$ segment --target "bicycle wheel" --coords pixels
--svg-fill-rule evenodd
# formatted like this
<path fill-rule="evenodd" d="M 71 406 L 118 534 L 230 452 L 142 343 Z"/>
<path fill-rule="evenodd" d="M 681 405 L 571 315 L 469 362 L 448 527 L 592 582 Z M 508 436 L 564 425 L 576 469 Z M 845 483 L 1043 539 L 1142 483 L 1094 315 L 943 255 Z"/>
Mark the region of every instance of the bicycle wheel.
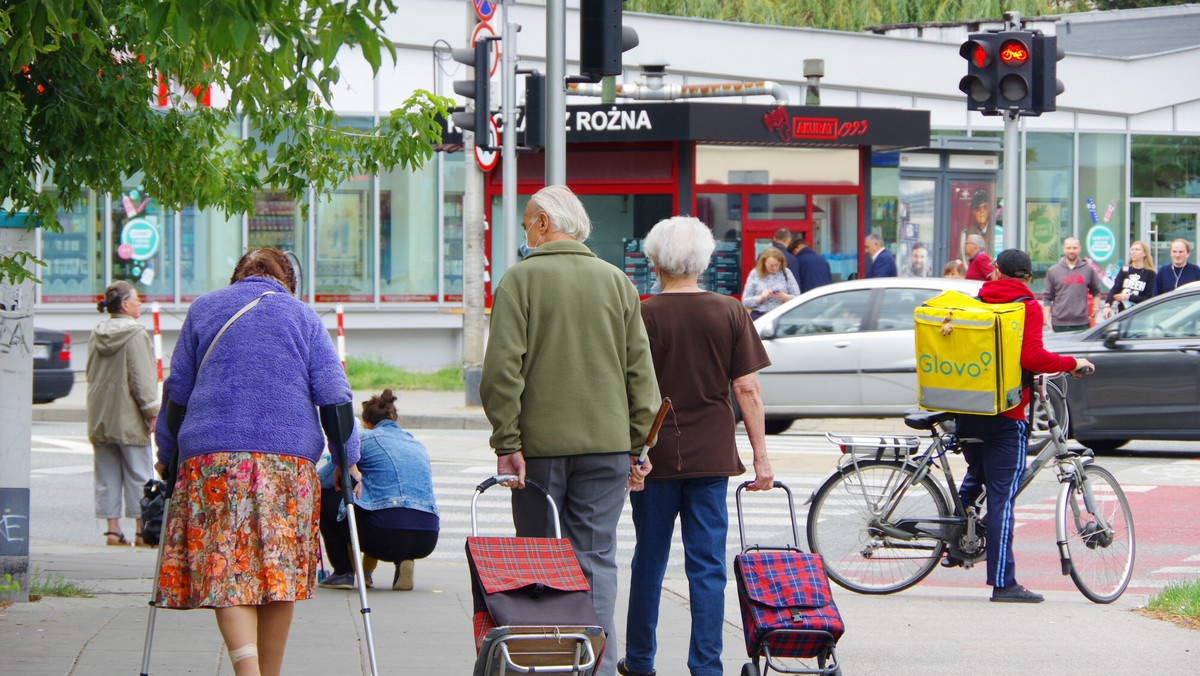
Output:
<path fill-rule="evenodd" d="M 902 485 L 912 481 L 913 469 L 908 465 L 884 462 L 860 462 L 857 466 L 849 465 L 830 476 L 815 494 L 808 513 L 807 534 L 811 549 L 822 556 L 826 572 L 834 582 L 849 590 L 866 594 L 882 594 L 898 592 L 919 582 L 930 573 L 940 559 L 946 543 L 934 537 L 920 537 L 910 540 L 888 536 L 871 524 L 879 515 L 885 501 Z M 944 494 L 928 475 L 907 488 L 889 517 L 891 524 L 906 518 L 945 518 L 951 514 Z"/>
<path fill-rule="evenodd" d="M 1081 481 L 1077 479 L 1062 485 L 1056 509 L 1058 537 L 1071 561 L 1070 576 L 1081 592 L 1090 600 L 1097 603 L 1111 603 L 1121 596 L 1131 579 L 1135 557 L 1134 526 L 1130 509 L 1123 491 L 1110 472 L 1099 466 L 1088 465 L 1083 468 L 1083 482 L 1087 483 L 1094 497 L 1095 514 L 1086 505 Z"/>

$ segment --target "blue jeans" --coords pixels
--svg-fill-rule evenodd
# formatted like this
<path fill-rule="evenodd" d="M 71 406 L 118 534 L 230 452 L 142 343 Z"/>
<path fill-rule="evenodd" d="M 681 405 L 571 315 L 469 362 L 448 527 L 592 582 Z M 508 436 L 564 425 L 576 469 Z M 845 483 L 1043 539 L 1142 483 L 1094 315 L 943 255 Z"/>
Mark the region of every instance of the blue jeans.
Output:
<path fill-rule="evenodd" d="M 1024 470 L 1026 453 L 1027 423 L 999 415 L 976 415 L 960 414 L 957 418 L 957 433 L 959 437 L 981 439 L 984 444 L 973 444 L 964 448 L 963 455 L 969 467 L 960 485 L 959 494 L 965 505 L 971 505 L 983 491 L 986 496 L 986 523 L 987 583 L 994 587 L 1007 587 L 1016 584 L 1012 537 L 1015 519 L 1013 509 L 1020 477 Z"/>
<path fill-rule="evenodd" d="M 687 664 L 693 676 L 718 676 L 722 674 L 721 653 L 726 572 L 725 551 L 728 522 L 727 501 L 728 477 L 648 481 L 644 490 L 631 494 L 632 514 L 637 538 L 632 564 L 626 638 L 626 662 L 629 670 L 648 673 L 653 668 L 657 647 L 656 634 L 662 583 L 667 565 L 676 515 L 680 519 L 691 614 L 691 632 Z"/>

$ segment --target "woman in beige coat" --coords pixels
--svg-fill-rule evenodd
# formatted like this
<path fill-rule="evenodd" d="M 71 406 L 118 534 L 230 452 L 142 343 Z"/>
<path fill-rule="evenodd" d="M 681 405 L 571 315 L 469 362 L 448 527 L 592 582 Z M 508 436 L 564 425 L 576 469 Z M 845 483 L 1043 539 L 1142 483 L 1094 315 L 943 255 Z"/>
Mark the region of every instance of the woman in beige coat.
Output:
<path fill-rule="evenodd" d="M 149 432 L 153 429 L 159 408 L 155 363 L 149 335 L 137 320 L 140 316 L 140 300 L 135 289 L 128 282 L 118 281 L 107 287 L 103 300 L 98 303 L 98 311 L 110 313 L 93 331 L 88 347 L 87 368 L 88 390 L 87 398 L 88 434 L 94 450 L 95 517 L 107 520 L 106 545 L 123 546 L 130 544 L 120 527 L 121 505 L 124 496 L 125 516 L 136 520 L 135 545 L 146 546 L 141 535 L 140 501 L 145 483 L 153 476 Z"/>

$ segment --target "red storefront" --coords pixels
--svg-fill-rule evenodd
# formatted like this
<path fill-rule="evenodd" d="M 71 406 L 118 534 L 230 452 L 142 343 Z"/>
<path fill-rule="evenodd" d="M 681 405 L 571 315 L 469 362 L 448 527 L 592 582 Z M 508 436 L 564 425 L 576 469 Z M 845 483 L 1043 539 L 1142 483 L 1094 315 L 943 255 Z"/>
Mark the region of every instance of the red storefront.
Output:
<path fill-rule="evenodd" d="M 687 101 L 574 106 L 568 107 L 566 182 L 581 197 L 593 222 L 593 234 L 586 243 L 602 258 L 625 269 L 643 294 L 649 293 L 653 278 L 641 255 L 641 241 L 655 222 L 676 214 L 693 214 L 711 227 L 718 244 L 711 266 L 700 281 L 707 289 L 736 295 L 759 253 L 780 227 L 805 236 L 830 263 L 836 281 L 862 272 L 859 253 L 869 195 L 871 151 L 928 146 L 930 135 L 928 111 L 736 104 Z M 492 256 L 503 250 L 502 173 L 498 165 L 485 180 Z M 524 152 L 518 156 L 518 215 L 522 212 L 530 195 L 544 185 L 544 154 Z M 447 134 L 446 143 L 455 143 L 457 134 Z"/>

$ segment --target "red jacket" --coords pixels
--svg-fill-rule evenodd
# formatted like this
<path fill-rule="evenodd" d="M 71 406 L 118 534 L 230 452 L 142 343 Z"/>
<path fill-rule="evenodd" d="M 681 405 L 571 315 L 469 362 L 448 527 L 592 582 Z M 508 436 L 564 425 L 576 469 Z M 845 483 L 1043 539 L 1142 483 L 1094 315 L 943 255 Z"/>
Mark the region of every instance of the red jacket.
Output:
<path fill-rule="evenodd" d="M 975 256 L 970 259 L 965 278 L 969 280 L 973 280 L 986 281 L 990 276 L 993 270 L 992 262 L 988 254 L 980 250 Z"/>
<path fill-rule="evenodd" d="M 1044 348 L 1042 336 L 1044 325 L 1043 307 L 1033 298 L 1033 294 L 1024 283 L 1016 279 L 1002 278 L 1003 279 L 985 281 L 979 292 L 980 299 L 988 303 L 1005 303 L 1014 302 L 1019 298 L 1028 298 L 1024 301 L 1025 307 L 1024 328 L 1020 363 L 1023 370 L 1039 373 L 1054 373 L 1073 370 L 1076 364 L 1075 358 L 1051 353 Z M 1029 401 L 1029 391 L 1026 387 L 1022 393 L 1021 405 L 1000 413 L 1004 416 L 1019 420 L 1026 420 L 1025 409 Z"/>

